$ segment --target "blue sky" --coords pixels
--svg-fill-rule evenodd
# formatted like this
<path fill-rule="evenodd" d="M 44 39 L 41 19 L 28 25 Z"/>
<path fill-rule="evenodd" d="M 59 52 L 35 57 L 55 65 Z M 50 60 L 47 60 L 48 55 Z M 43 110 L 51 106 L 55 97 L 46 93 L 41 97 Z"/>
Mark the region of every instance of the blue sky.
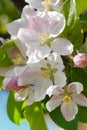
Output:
<path fill-rule="evenodd" d="M 20 124 L 20 126 L 18 126 L 11 122 L 8 117 L 6 111 L 6 105 L 8 94 L 8 92 L 4 91 L 0 91 L 0 130 L 29 130 L 29 126 L 28 126 L 26 121 Z M 49 122 L 48 123 L 48 130 L 60 130 L 54 126 L 54 125 Z"/>

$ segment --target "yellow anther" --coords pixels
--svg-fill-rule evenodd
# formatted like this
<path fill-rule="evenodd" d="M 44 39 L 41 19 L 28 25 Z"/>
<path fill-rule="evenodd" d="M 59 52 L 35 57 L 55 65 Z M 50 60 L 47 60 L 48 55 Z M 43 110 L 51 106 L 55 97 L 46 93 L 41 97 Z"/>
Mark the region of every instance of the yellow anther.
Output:
<path fill-rule="evenodd" d="M 43 69 L 45 70 L 41 70 L 41 75 L 46 78 L 50 78 L 50 77 L 52 73 L 50 69 Z"/>
<path fill-rule="evenodd" d="M 39 37 L 43 43 L 44 42 L 47 41 L 49 38 L 49 34 L 47 33 L 43 33 L 39 35 Z"/>
<path fill-rule="evenodd" d="M 43 33 L 39 35 L 40 41 L 41 39 L 41 43 L 42 47 L 44 45 L 46 45 L 50 47 L 50 45 L 51 39 L 49 37 L 49 33 Z"/>
<path fill-rule="evenodd" d="M 42 1 L 43 6 L 44 5 L 46 11 L 50 11 L 51 9 L 51 5 L 50 7 L 52 0 L 44 0 L 45 1 Z"/>
<path fill-rule="evenodd" d="M 71 99 L 71 97 L 67 95 L 65 95 L 62 100 L 65 104 L 66 104 L 70 103 Z"/>

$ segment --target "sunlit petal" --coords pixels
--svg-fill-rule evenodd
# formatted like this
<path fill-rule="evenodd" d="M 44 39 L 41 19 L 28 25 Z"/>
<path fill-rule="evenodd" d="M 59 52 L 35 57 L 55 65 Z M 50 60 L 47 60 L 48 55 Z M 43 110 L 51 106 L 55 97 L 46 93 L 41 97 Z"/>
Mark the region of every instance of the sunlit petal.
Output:
<path fill-rule="evenodd" d="M 68 103 L 62 103 L 61 108 L 61 112 L 66 121 L 70 121 L 74 119 L 76 114 L 77 114 L 78 110 L 78 108 L 76 104 L 77 103 L 72 102 L 74 101 L 69 101 L 71 102 L 67 104 Z"/>

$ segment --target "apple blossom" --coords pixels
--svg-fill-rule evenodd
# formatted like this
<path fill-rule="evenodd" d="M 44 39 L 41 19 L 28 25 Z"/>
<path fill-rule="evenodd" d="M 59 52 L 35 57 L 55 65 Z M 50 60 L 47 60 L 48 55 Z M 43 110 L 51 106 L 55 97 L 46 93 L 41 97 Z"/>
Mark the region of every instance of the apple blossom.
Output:
<path fill-rule="evenodd" d="M 22 55 L 27 55 L 25 56 L 29 57 L 28 63 L 31 62 L 37 62 L 44 58 L 48 57 L 51 51 L 57 52 L 61 55 L 68 55 L 72 53 L 73 51 L 73 47 L 72 43 L 68 40 L 63 38 L 55 38 L 64 30 L 65 24 L 65 20 L 64 15 L 59 13 L 55 11 L 42 12 L 36 11 L 31 7 L 27 5 L 27 6 L 24 7 L 22 14 L 21 19 L 19 19 L 7 25 L 7 29 L 8 31 L 11 35 L 12 39 L 17 39 L 15 40 L 19 42 L 16 42 L 17 47 L 20 49 L 21 53 L 22 52 Z M 23 54 L 24 51 L 25 54 Z M 20 42 L 21 40 L 21 44 Z M 23 52 L 21 51 L 23 50 Z"/>
<path fill-rule="evenodd" d="M 87 107 L 87 98 L 81 93 L 83 89 L 83 85 L 81 83 L 77 82 L 74 82 L 70 83 L 66 88 L 66 85 L 64 89 L 59 86 L 61 85 L 56 86 L 58 85 L 53 85 L 48 88 L 47 90 L 47 94 L 50 96 L 52 96 L 50 100 L 46 103 L 46 106 L 49 112 L 53 111 L 56 108 L 60 106 L 60 109 L 62 114 L 65 119 L 65 120 L 70 121 L 74 119 L 76 114 L 77 114 L 78 110 L 77 104 L 81 106 L 83 106 Z"/>
<path fill-rule="evenodd" d="M 8 83 L 8 79 L 10 78 L 17 77 L 17 85 L 19 86 L 23 86 L 30 85 L 30 84 L 35 86 L 35 101 L 39 101 L 45 98 L 47 88 L 54 83 L 54 84 L 58 84 L 63 87 L 66 82 L 66 77 L 63 71 L 64 69 L 64 67 L 62 59 L 57 53 L 53 53 L 51 54 L 50 54 L 48 58 L 40 61 L 41 62 L 34 63 L 28 64 L 30 65 L 22 66 L 18 66 L 11 69 L 5 73 L 4 71 L 3 76 L 5 76 L 5 78 L 3 82 L 3 84 L 6 84 L 6 80 Z"/>
<path fill-rule="evenodd" d="M 74 56 L 73 61 L 74 61 L 74 65 L 77 67 L 81 67 L 82 68 L 87 66 L 87 54 L 85 53 L 78 53 L 78 54 Z"/>

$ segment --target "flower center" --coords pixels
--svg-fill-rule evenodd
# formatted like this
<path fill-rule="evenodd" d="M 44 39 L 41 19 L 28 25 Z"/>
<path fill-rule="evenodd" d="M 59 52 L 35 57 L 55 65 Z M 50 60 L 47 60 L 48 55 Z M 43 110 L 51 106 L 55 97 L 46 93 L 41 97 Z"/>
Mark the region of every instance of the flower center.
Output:
<path fill-rule="evenodd" d="M 41 41 L 41 46 L 46 45 L 50 47 L 50 43 L 51 41 L 49 37 L 49 34 L 47 33 L 43 33 L 39 35 L 39 37 Z"/>
<path fill-rule="evenodd" d="M 50 7 L 52 0 L 44 0 L 43 2 L 42 0 L 42 5 L 44 5 L 46 11 L 50 11 L 51 9 L 51 5 Z"/>
<path fill-rule="evenodd" d="M 41 75 L 45 78 L 51 78 L 49 79 L 54 80 L 54 75 L 57 71 L 57 69 L 55 68 L 51 68 L 51 66 L 48 62 L 47 67 L 45 67 L 41 68 Z"/>
<path fill-rule="evenodd" d="M 69 104 L 71 100 L 71 97 L 67 95 L 65 95 L 62 100 L 65 104 Z"/>

